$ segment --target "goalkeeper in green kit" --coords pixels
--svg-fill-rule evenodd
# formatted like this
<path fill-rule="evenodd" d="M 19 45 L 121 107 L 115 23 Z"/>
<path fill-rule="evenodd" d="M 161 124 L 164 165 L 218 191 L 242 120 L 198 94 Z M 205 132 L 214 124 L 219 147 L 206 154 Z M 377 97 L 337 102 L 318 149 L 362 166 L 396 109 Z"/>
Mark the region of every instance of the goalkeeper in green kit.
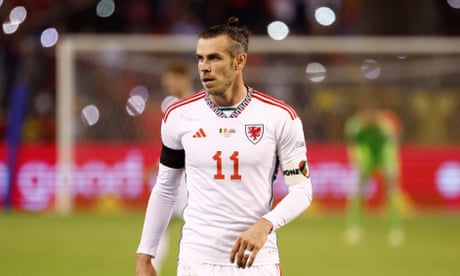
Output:
<path fill-rule="evenodd" d="M 390 230 L 388 238 L 390 245 L 395 246 L 400 245 L 404 239 L 404 233 L 402 227 L 402 223 L 398 207 L 399 189 L 400 167 L 399 153 L 400 125 L 398 117 L 390 111 L 377 109 L 369 107 L 357 113 L 347 120 L 345 127 L 345 133 L 347 141 L 347 148 L 350 161 L 355 165 L 358 172 L 358 180 L 357 187 L 350 193 L 347 205 L 347 215 L 346 219 L 347 227 L 345 234 L 345 242 L 351 245 L 360 241 L 362 234 L 361 226 L 362 221 L 364 194 L 366 184 L 371 177 L 376 173 L 380 173 L 384 182 L 387 199 L 386 204 L 387 204 L 390 226 Z"/>

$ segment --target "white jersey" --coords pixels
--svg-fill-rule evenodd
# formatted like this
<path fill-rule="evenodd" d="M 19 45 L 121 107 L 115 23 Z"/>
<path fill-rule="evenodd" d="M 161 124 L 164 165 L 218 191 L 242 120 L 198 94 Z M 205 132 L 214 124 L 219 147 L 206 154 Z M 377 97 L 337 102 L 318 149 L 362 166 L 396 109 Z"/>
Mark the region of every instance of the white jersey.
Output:
<path fill-rule="evenodd" d="M 185 181 L 185 175 L 184 175 L 181 180 L 181 184 L 180 184 L 177 198 L 175 206 L 173 213 L 173 216 L 178 218 L 182 218 L 182 214 L 185 207 L 187 203 L 187 193 Z M 174 103 L 180 100 L 180 98 L 173 96 L 169 96 L 165 97 L 162 101 L 160 106 L 163 113 L 165 113 L 168 107 Z"/>
<path fill-rule="evenodd" d="M 185 168 L 188 193 L 188 204 L 184 211 L 184 224 L 181 237 L 179 259 L 209 263 L 228 265 L 230 253 L 238 235 L 247 230 L 254 222 L 272 209 L 273 194 L 272 185 L 279 164 L 285 164 L 293 160 L 306 160 L 305 139 L 301 122 L 294 110 L 286 103 L 253 89 L 249 88 L 247 96 L 230 114 L 213 103 L 204 90 L 170 105 L 163 116 L 162 131 L 162 142 L 168 148 L 185 151 Z M 254 264 L 279 263 L 279 258 L 275 231 L 273 230 L 264 246 L 259 252 Z"/>

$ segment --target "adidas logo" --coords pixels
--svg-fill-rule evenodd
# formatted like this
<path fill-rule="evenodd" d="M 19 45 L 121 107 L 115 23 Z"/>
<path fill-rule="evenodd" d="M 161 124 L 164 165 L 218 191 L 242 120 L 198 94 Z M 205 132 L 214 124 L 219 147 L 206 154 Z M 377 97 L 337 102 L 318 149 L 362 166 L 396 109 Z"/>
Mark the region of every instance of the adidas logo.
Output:
<path fill-rule="evenodd" d="M 201 128 L 191 137 L 195 138 L 199 138 L 206 137 L 206 134 L 202 128 Z"/>

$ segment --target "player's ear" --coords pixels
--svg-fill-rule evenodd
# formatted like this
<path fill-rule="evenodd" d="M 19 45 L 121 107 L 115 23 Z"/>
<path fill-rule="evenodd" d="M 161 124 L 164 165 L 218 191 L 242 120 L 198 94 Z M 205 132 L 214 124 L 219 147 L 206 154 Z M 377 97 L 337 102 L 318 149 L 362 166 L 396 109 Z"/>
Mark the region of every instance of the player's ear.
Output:
<path fill-rule="evenodd" d="M 247 55 L 244 53 L 239 53 L 236 59 L 235 68 L 237 70 L 242 70 L 245 66 L 247 58 Z"/>

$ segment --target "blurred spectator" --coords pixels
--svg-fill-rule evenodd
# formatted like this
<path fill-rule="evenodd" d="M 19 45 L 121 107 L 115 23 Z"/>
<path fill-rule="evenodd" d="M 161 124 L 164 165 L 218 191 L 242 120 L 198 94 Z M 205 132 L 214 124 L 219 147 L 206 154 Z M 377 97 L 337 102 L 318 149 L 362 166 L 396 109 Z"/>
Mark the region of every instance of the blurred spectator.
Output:
<path fill-rule="evenodd" d="M 165 91 L 167 95 L 163 100 L 161 104 L 161 109 L 163 114 L 169 106 L 174 103 L 185 97 L 192 95 L 195 91 L 193 87 L 193 76 L 187 62 L 180 60 L 174 60 L 167 64 L 161 75 L 161 82 L 163 90 Z M 164 260 L 168 253 L 170 246 L 169 230 L 167 230 L 163 235 L 158 247 L 157 255 L 152 259 L 155 269 L 161 271 Z M 176 204 L 173 213 L 173 219 L 182 219 L 182 213 L 187 203 L 187 190 L 185 180 L 185 173 L 182 177 Z"/>

